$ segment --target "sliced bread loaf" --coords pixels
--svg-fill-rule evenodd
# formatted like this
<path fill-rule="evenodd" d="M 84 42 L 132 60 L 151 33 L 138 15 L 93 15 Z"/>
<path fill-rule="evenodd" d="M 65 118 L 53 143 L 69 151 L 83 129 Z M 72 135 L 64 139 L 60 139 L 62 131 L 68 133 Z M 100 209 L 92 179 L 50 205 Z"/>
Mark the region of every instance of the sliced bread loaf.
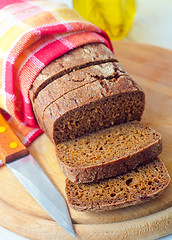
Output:
<path fill-rule="evenodd" d="M 34 100 L 37 96 L 40 91 L 55 79 L 60 77 L 71 72 L 88 66 L 111 61 L 116 61 L 114 55 L 104 44 L 100 43 L 91 43 L 79 47 L 68 52 L 57 59 L 56 59 L 46 66 L 45 67 L 36 78 L 34 81 L 30 90 L 30 96 L 31 100 Z"/>
<path fill-rule="evenodd" d="M 140 120 L 145 107 L 145 96 L 143 91 L 131 78 L 123 69 L 115 58 L 112 52 L 105 46 L 99 43 L 94 43 L 72 50 L 68 53 L 52 62 L 44 68 L 35 80 L 29 94 L 32 102 L 34 112 L 39 125 L 49 137 L 53 143 L 57 144 L 63 141 L 84 135 L 112 125 L 134 120 Z"/>
<path fill-rule="evenodd" d="M 86 183 L 118 175 L 133 169 L 141 163 L 147 163 L 156 158 L 161 152 L 162 148 L 161 135 L 151 128 L 141 123 L 135 121 L 118 125 L 81 137 L 77 139 L 64 142 L 56 145 L 56 153 L 59 164 L 65 176 L 73 182 L 79 182 Z"/>
<path fill-rule="evenodd" d="M 97 182 L 84 184 L 85 183 L 80 184 L 74 183 L 67 179 L 66 182 L 66 193 L 69 205 L 73 208 L 77 210 L 84 211 L 94 211 L 111 210 L 125 207 L 138 204 L 143 203 L 156 197 L 166 189 L 170 182 L 170 177 L 168 173 L 166 168 L 163 163 L 159 158 L 147 164 L 140 166 L 134 170 L 133 170 L 122 175 Z"/>

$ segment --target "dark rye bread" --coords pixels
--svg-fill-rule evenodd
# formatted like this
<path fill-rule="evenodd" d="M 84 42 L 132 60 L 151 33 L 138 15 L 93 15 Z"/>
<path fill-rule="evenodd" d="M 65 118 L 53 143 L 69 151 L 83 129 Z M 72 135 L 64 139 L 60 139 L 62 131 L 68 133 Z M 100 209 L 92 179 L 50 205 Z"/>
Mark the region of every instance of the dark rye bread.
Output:
<path fill-rule="evenodd" d="M 140 120 L 144 109 L 145 101 L 145 96 L 141 88 L 128 76 L 122 76 L 117 79 L 104 79 L 95 81 L 75 90 L 69 92 L 59 99 L 55 101 L 46 108 L 43 114 L 43 118 L 41 120 L 37 115 L 37 119 L 40 126 L 54 143 L 57 144 L 63 141 L 81 136 L 112 125 L 134 120 Z"/>
<path fill-rule="evenodd" d="M 63 75 L 63 76 L 58 78 L 49 84 L 43 89 L 40 91 L 38 95 L 32 103 L 33 108 L 36 116 L 40 119 L 42 118 L 44 110 L 54 101 L 63 96 L 67 93 L 78 88 L 95 81 L 105 79 L 113 79 L 113 81 L 117 80 L 120 76 L 124 75 L 128 76 L 128 75 L 122 68 L 118 62 L 109 62 L 107 63 L 101 64 L 88 67 L 76 71 L 76 70 L 71 72 L 71 73 Z"/>
<path fill-rule="evenodd" d="M 65 176 L 73 182 L 86 183 L 100 180 L 101 179 L 112 177 L 126 172 L 135 168 L 142 163 L 148 163 L 157 157 L 162 152 L 162 146 L 161 135 L 153 129 L 140 122 L 135 121 L 114 126 L 110 128 L 101 130 L 97 132 L 72 140 L 61 143 L 56 145 L 56 153 L 60 168 L 61 168 Z"/>
<path fill-rule="evenodd" d="M 64 75 L 65 74 L 72 72 L 71 71 L 86 67 L 88 66 L 111 61 L 116 61 L 114 55 L 104 44 L 100 43 L 91 43 L 79 47 L 68 52 L 57 59 L 56 59 L 46 66 L 45 67 L 40 73 L 34 81 L 30 90 L 30 98 L 33 102 L 34 99 L 42 89 L 55 79 L 60 77 Z"/>
<path fill-rule="evenodd" d="M 80 184 L 74 183 L 67 179 L 66 182 L 66 193 L 69 205 L 73 208 L 80 211 L 96 211 L 111 210 L 115 209 L 143 203 L 155 198 L 165 190 L 168 186 L 170 182 L 170 177 L 168 173 L 166 168 L 163 163 L 159 158 L 147 164 L 140 166 L 134 170 L 118 176 L 114 178 L 105 179 L 95 183 Z"/>
<path fill-rule="evenodd" d="M 73 139 L 77 137 L 112 125 L 134 120 L 140 120 L 144 109 L 145 101 L 145 96 L 142 90 L 122 68 L 115 58 L 112 52 L 105 46 L 99 43 L 95 44 L 89 44 L 74 50 L 50 63 L 49 65 L 45 67 L 34 82 L 29 94 L 32 102 L 34 112 L 39 125 L 54 143 L 56 144 L 69 139 Z M 78 79 L 85 82 L 77 83 L 72 80 Z M 103 59 L 110 63 L 104 63 L 105 69 L 102 66 Z M 44 79 L 41 83 L 37 85 L 39 78 Z M 59 87 L 58 86 L 54 87 L 58 82 L 61 83 Z M 36 89 L 36 93 L 33 86 L 37 86 Z M 43 87 L 38 89 L 38 85 Z M 82 65 L 83 69 L 79 69 Z M 74 67 L 69 68 L 69 65 Z M 70 62 L 72 58 L 73 63 Z M 92 70 L 93 74 L 90 76 Z M 109 66 L 111 66 L 109 71 Z"/>

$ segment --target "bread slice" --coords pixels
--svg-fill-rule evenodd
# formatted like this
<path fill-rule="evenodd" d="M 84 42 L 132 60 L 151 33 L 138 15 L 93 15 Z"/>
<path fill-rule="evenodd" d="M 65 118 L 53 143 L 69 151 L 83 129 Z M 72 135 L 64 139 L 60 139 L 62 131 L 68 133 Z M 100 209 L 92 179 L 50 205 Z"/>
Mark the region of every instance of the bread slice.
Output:
<path fill-rule="evenodd" d="M 122 175 L 97 182 L 84 184 L 85 183 L 80 184 L 74 183 L 67 179 L 66 182 L 66 193 L 69 205 L 73 208 L 80 211 L 96 211 L 111 210 L 115 209 L 143 203 L 152 199 L 156 197 L 165 190 L 168 186 L 170 182 L 170 177 L 168 173 L 166 168 L 163 163 L 159 158 L 147 164 L 140 166 L 133 170 Z"/>
<path fill-rule="evenodd" d="M 56 145 L 56 153 L 59 164 L 65 176 L 73 182 L 86 183 L 118 175 L 126 172 L 137 167 L 141 163 L 147 163 L 154 159 L 161 153 L 162 147 L 161 135 L 151 128 L 142 123 L 136 121 L 122 124 L 87 135 L 74 140 L 69 141 Z"/>
<path fill-rule="evenodd" d="M 122 76 L 117 79 L 113 79 L 109 80 L 105 79 L 96 81 L 68 93 L 56 101 L 55 101 L 46 108 L 43 114 L 43 119 L 37 119 L 40 126 L 49 137 L 55 144 L 87 134 L 112 125 L 134 120 L 140 120 L 144 109 L 145 101 L 145 95 L 141 88 L 129 77 Z"/>
<path fill-rule="evenodd" d="M 56 79 L 75 70 L 77 70 L 88 66 L 97 64 L 110 61 L 116 61 L 114 54 L 103 44 L 101 43 L 91 43 L 79 47 L 72 50 L 67 53 L 56 59 L 46 66 L 45 67 L 39 74 L 34 81 L 29 92 L 31 100 L 34 100 L 37 96 L 40 91 L 50 83 Z"/>
<path fill-rule="evenodd" d="M 72 71 L 72 72 L 68 74 L 64 74 L 63 76 L 58 78 L 49 84 L 39 92 L 39 93 L 32 103 L 33 108 L 37 117 L 38 115 L 40 120 L 41 117 L 42 118 L 43 113 L 46 108 L 53 102 L 66 94 L 71 91 L 79 88 L 84 86 L 89 83 L 104 79 L 110 79 L 114 81 L 118 79 L 120 76 L 124 75 L 128 76 L 128 75 L 122 68 L 118 62 L 110 62 L 106 63 L 95 65 L 78 70 Z"/>

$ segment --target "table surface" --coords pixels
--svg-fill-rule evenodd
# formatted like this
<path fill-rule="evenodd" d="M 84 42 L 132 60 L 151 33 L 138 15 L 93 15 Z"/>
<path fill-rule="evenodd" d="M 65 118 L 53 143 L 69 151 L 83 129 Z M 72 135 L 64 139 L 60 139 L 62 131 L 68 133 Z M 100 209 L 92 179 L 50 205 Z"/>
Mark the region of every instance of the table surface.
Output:
<path fill-rule="evenodd" d="M 130 41 L 145 43 L 150 44 L 161 47 L 167 48 L 172 50 L 172 28 L 170 27 L 172 24 L 172 16 L 171 12 L 172 6 L 172 1 L 170 0 L 162 1 L 164 0 L 155 1 L 157 0 L 137 0 L 137 11 L 133 25 L 126 39 Z M 26 239 L 9 231 L 5 229 L 0 226 L 0 240 L 26 240 Z M 161 238 L 161 240 L 172 240 L 172 234 Z M 72 0 L 62 0 L 70 6 L 72 6 Z M 51 0 L 54 1 L 59 1 L 57 0 Z"/>

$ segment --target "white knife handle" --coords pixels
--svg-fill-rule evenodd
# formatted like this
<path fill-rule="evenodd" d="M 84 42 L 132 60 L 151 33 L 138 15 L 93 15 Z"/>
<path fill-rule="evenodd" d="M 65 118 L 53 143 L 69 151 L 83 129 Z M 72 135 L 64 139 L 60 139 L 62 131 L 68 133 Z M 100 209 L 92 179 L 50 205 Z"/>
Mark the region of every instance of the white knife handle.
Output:
<path fill-rule="evenodd" d="M 24 156 L 28 154 L 29 152 L 16 135 L 10 127 L 2 115 L 1 113 L 0 116 L 0 153 L 1 159 L 5 165 L 6 162 L 10 162 Z"/>

